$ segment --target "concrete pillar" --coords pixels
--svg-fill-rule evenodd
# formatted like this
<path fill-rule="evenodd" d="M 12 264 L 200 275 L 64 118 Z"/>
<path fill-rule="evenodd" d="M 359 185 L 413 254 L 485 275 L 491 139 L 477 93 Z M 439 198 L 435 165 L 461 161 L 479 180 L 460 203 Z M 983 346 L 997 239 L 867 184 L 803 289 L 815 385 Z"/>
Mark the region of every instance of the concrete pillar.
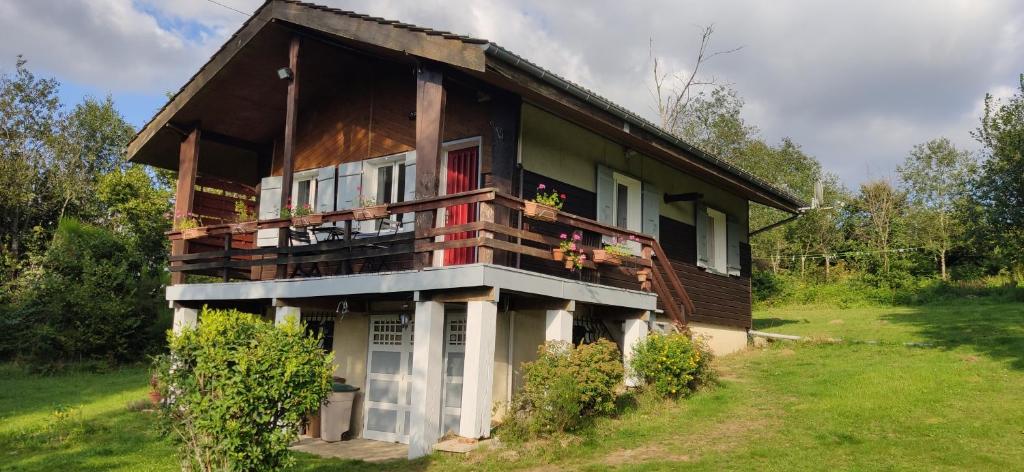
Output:
<path fill-rule="evenodd" d="M 572 336 L 573 318 L 572 311 L 566 309 L 546 310 L 545 341 L 561 341 L 572 342 Z"/>
<path fill-rule="evenodd" d="M 295 321 L 298 322 L 301 320 L 301 311 L 299 307 L 285 306 L 277 306 L 275 309 L 275 324 L 280 325 L 286 322 L 290 317 L 294 317 Z"/>
<path fill-rule="evenodd" d="M 412 390 L 410 422 L 409 460 L 429 454 L 440 436 L 441 398 L 443 382 L 443 359 L 442 352 L 444 341 L 444 303 L 432 301 L 416 301 L 414 328 L 413 367 L 411 386 Z"/>
<path fill-rule="evenodd" d="M 646 319 L 628 319 L 623 322 L 623 353 L 624 365 L 626 372 L 624 382 L 627 387 L 634 387 L 640 385 L 640 380 L 631 374 L 630 361 L 632 357 L 632 352 L 635 345 L 647 337 L 649 327 Z"/>
<path fill-rule="evenodd" d="M 492 404 L 492 393 L 497 315 L 497 303 L 493 301 L 469 301 L 467 308 L 466 338 L 461 411 L 460 436 L 474 439 L 488 437 L 490 433 L 490 427 Z"/>
<path fill-rule="evenodd" d="M 187 327 L 195 327 L 198 321 L 198 310 L 193 308 L 179 307 L 175 307 L 172 328 L 174 333 L 177 334 L 181 332 L 182 328 Z"/>

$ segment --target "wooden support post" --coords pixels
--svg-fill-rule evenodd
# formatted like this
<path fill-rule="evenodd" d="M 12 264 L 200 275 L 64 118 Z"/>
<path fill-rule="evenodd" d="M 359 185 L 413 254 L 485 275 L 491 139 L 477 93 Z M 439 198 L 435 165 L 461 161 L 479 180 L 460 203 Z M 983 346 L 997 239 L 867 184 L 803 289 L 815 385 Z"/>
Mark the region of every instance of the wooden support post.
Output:
<path fill-rule="evenodd" d="M 425 65 L 417 69 L 416 138 L 416 198 L 421 199 L 437 196 L 438 192 L 444 120 L 445 92 L 442 82 L 443 76 L 439 70 Z M 437 210 L 417 211 L 415 221 L 416 239 L 424 238 L 426 233 L 434 227 Z M 415 268 L 419 269 L 432 265 L 433 252 L 417 253 L 414 260 Z"/>
<path fill-rule="evenodd" d="M 492 202 L 481 202 L 478 204 L 479 210 L 479 221 L 493 223 L 495 220 L 495 209 Z M 490 264 L 494 262 L 494 250 L 486 246 L 480 246 L 477 250 L 477 262 L 481 263 Z M 481 238 L 494 238 L 494 233 L 490 231 L 480 230 L 477 235 Z"/>
<path fill-rule="evenodd" d="M 194 192 L 197 175 L 199 148 L 201 136 L 201 129 L 196 125 L 180 143 L 179 156 L 178 178 L 175 196 L 174 223 L 176 225 L 183 219 L 190 216 L 193 210 Z M 171 255 L 185 255 L 188 251 L 188 243 L 185 239 L 172 242 Z M 172 272 L 170 281 L 172 285 L 185 283 L 185 272 Z"/>
<path fill-rule="evenodd" d="M 230 282 L 230 271 L 229 266 L 231 261 L 231 257 L 232 241 L 233 237 L 232 233 L 226 233 L 224 236 L 224 241 L 223 243 L 225 255 L 225 264 L 222 275 L 223 282 Z"/>
<path fill-rule="evenodd" d="M 284 137 L 282 159 L 282 179 L 280 208 L 284 209 L 291 204 L 291 195 L 294 167 L 293 158 L 294 154 L 297 117 L 297 109 L 299 93 L 299 54 L 301 39 L 298 35 L 293 35 L 290 42 L 288 61 L 292 76 L 289 82 L 287 92 Z M 288 247 L 288 227 L 279 229 L 278 248 Z M 285 278 L 287 274 L 287 264 L 278 264 L 276 278 Z"/>

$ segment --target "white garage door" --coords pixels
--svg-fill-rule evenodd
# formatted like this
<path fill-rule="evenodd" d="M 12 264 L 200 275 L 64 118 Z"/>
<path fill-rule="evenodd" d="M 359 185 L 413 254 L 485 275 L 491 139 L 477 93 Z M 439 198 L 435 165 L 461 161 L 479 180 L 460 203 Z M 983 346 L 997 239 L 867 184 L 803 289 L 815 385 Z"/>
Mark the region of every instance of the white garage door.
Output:
<path fill-rule="evenodd" d="M 393 442 L 408 443 L 410 418 L 413 338 L 413 322 L 403 330 L 399 315 L 375 315 L 370 318 L 369 348 L 367 364 L 367 379 L 364 411 L 365 415 L 363 437 L 370 439 Z"/>
<path fill-rule="evenodd" d="M 409 444 L 414 321 L 403 331 L 399 315 L 371 315 L 370 320 L 369 347 L 367 366 L 366 394 L 364 404 L 364 438 Z M 444 385 L 442 395 L 441 433 L 458 432 L 461 418 L 461 408 L 465 339 L 466 317 L 464 313 L 446 315 L 444 338 Z"/>

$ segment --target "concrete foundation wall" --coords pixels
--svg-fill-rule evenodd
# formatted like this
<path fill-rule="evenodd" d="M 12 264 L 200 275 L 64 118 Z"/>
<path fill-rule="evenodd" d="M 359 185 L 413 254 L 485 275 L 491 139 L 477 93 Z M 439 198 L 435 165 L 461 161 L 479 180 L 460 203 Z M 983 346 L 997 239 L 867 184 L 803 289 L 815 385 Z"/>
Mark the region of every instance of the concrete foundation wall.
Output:
<path fill-rule="evenodd" d="M 689 326 L 695 337 L 703 338 L 715 356 L 724 356 L 745 349 L 747 345 L 747 330 L 740 328 L 700 323 L 690 323 Z"/>

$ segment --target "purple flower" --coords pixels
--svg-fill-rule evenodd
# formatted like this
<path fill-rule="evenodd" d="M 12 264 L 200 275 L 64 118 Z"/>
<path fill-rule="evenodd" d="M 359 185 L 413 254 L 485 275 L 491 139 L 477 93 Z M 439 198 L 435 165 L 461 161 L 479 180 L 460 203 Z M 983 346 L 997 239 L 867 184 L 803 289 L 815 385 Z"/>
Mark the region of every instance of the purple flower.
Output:
<path fill-rule="evenodd" d="M 578 241 L 582 239 L 582 235 L 579 233 L 573 233 L 573 237 L 572 238 L 574 241 Z"/>
<path fill-rule="evenodd" d="M 538 185 L 537 190 L 542 190 L 546 189 L 546 185 L 542 183 Z"/>
<path fill-rule="evenodd" d="M 560 235 L 560 239 L 567 239 L 567 234 L 565 233 L 561 233 Z"/>

